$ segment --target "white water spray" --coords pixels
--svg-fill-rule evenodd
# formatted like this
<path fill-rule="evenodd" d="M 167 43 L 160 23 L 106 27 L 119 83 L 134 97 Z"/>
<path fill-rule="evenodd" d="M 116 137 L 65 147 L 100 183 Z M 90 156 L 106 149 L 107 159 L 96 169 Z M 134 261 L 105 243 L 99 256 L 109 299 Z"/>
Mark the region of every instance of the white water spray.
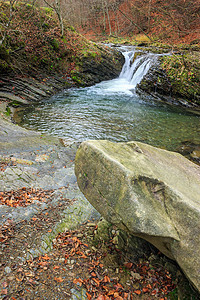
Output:
<path fill-rule="evenodd" d="M 150 68 L 157 58 L 158 55 L 150 53 L 146 54 L 141 53 L 141 55 L 139 55 L 134 59 L 135 54 L 135 50 L 123 52 L 125 58 L 125 62 L 123 66 L 122 70 L 118 78 L 116 79 L 102 82 L 88 89 L 88 92 L 105 95 L 112 94 L 124 94 L 131 95 L 135 93 L 135 89 L 145 75 L 146 75 Z"/>

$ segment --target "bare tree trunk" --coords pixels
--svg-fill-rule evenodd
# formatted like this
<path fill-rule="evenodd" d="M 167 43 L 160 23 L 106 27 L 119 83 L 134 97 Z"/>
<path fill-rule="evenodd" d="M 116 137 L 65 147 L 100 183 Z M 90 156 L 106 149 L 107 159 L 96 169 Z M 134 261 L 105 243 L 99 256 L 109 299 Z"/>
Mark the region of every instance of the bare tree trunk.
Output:
<path fill-rule="evenodd" d="M 138 25 L 134 22 L 126 15 L 118 8 L 118 9 L 122 15 L 123 15 L 135 26 L 141 31 L 145 34 L 143 35 L 146 35 L 148 37 L 151 42 L 152 40 L 148 34 L 146 34 L 144 30 Z"/>
<path fill-rule="evenodd" d="M 150 28 L 151 14 L 151 8 L 152 0 L 149 0 L 148 11 L 148 34 L 150 32 Z"/>
<path fill-rule="evenodd" d="M 64 34 L 63 17 L 62 19 L 61 8 L 61 0 L 54 0 L 53 4 L 51 4 L 46 0 L 44 0 L 47 5 L 53 9 L 56 13 L 59 21 L 61 33 L 62 38 Z"/>
<path fill-rule="evenodd" d="M 14 4 L 19 0 L 10 0 L 9 3 L 9 4 L 10 9 L 9 18 L 6 24 L 0 23 L 0 33 L 2 37 L 0 41 L 0 46 L 1 46 L 6 38 L 10 25 L 11 21 L 12 21 L 14 9 Z"/>
<path fill-rule="evenodd" d="M 111 26 L 109 13 L 108 4 L 107 0 L 106 1 L 106 12 L 108 21 L 109 29 L 109 35 L 111 35 L 112 34 L 112 30 Z"/>
<path fill-rule="evenodd" d="M 104 32 L 106 29 L 106 20 L 105 9 L 105 5 L 104 0 L 102 0 L 102 4 L 103 16 L 103 20 Z"/>

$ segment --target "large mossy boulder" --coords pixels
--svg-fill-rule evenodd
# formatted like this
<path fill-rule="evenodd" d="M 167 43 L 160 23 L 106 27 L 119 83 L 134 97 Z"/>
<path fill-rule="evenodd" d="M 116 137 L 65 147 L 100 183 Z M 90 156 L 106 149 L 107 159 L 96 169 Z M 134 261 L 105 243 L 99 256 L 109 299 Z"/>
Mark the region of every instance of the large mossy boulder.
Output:
<path fill-rule="evenodd" d="M 139 142 L 115 143 L 108 141 L 87 141 L 82 143 L 77 152 L 75 163 L 75 171 L 80 189 L 89 201 L 101 214 L 107 221 L 118 226 L 118 228 L 126 231 L 151 243 L 167 256 L 172 259 L 176 260 L 186 275 L 196 288 L 200 291 L 200 201 L 200 167 L 191 162 L 180 154 L 156 148 Z"/>

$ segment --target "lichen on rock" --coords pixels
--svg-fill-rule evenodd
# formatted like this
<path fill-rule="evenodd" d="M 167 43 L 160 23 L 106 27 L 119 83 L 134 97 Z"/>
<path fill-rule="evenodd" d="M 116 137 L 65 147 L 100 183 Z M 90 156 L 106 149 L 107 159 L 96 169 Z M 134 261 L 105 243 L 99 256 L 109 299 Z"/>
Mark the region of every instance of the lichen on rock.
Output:
<path fill-rule="evenodd" d="M 199 207 L 200 201 L 199 191 L 200 187 L 200 168 L 179 154 L 156 148 L 139 142 L 117 143 L 113 143 L 109 141 L 87 141 L 82 143 L 76 154 L 75 167 L 75 171 L 79 187 L 89 201 L 100 213 L 107 221 L 115 225 L 119 228 L 144 239 L 151 243 L 170 258 L 176 260 L 186 275 L 197 289 L 200 290 L 199 281 L 200 252 L 199 243 L 200 221 L 199 223 L 200 211 Z"/>

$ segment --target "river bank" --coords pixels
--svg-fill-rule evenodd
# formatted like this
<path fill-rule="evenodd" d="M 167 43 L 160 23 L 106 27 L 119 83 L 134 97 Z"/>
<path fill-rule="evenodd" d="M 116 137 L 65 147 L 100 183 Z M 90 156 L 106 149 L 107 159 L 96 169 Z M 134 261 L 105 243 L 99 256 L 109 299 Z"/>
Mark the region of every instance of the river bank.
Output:
<path fill-rule="evenodd" d="M 93 228 L 97 229 L 96 221 L 99 217 L 80 192 L 77 185 L 74 173 L 74 159 L 78 144 L 67 140 L 43 135 L 33 131 L 28 131 L 8 121 L 12 115 L 13 109 L 22 105 L 29 106 L 49 97 L 64 88 L 90 85 L 103 80 L 117 77 L 124 61 L 121 54 L 107 47 L 87 42 L 82 38 L 78 41 L 78 35 L 72 27 L 68 28 L 68 34 L 65 39 L 61 39 L 54 21 L 47 10 L 38 23 L 36 10 L 32 7 L 25 5 L 16 10 L 24 20 L 31 12 L 37 25 L 32 24 L 37 37 L 41 36 L 45 39 L 33 39 L 31 32 L 19 42 L 14 35 L 14 43 L 10 43 L 12 32 L 5 47 L 1 47 L 1 60 L 0 97 L 2 104 L 0 123 L 0 166 L 1 204 L 0 208 L 1 222 L 0 234 L 1 246 L 1 299 L 52 299 L 58 297 L 65 299 L 72 299 L 96 297 L 97 290 L 93 293 L 92 287 L 98 290 L 100 299 L 106 294 L 110 299 L 136 298 L 139 294 L 144 299 L 154 299 L 156 294 L 161 299 L 166 299 L 169 293 L 175 294 L 190 295 L 192 291 L 176 288 L 177 282 L 183 281 L 188 289 L 188 283 L 181 274 L 179 269 L 168 261 L 163 262 L 173 270 L 170 274 L 165 267 L 160 269 L 161 259 L 153 258 L 156 266 L 152 264 L 149 257 L 139 262 L 132 262 L 130 256 L 125 256 L 121 263 L 117 256 L 117 262 L 112 265 L 113 257 L 108 260 L 100 275 L 99 269 L 95 276 L 92 272 L 94 268 L 88 272 L 86 278 L 80 280 L 84 256 L 89 256 L 85 268 L 91 267 L 90 263 L 96 255 L 96 264 L 100 264 L 98 256 L 106 257 L 109 252 L 119 253 L 119 249 L 115 250 L 115 245 L 113 241 L 107 244 L 107 248 L 99 254 L 102 247 L 101 242 L 97 251 L 97 242 L 91 245 L 92 253 L 81 249 L 79 254 L 80 262 L 72 249 L 77 249 L 81 243 L 87 243 L 88 241 L 77 242 L 84 236 L 88 236 L 88 227 L 93 241 L 95 234 Z M 75 232 L 67 231 L 67 237 L 60 236 L 61 232 L 78 226 L 85 221 L 84 227 Z M 66 243 L 61 241 L 69 238 L 76 243 L 71 245 L 70 253 L 66 254 Z M 117 235 L 117 229 L 111 227 L 111 240 Z M 61 251 L 59 255 L 55 252 L 62 243 Z M 85 288 L 77 292 L 77 284 Z M 20 23 L 20 30 L 24 30 L 24 22 Z M 88 285 L 87 277 L 93 278 Z M 48 38 L 44 37 L 45 31 L 49 34 Z M 164 272 L 166 281 L 162 281 Z M 126 285 L 122 287 L 124 281 Z"/>
<path fill-rule="evenodd" d="M 108 299 L 113 299 L 114 293 L 123 299 L 133 299 L 155 299 L 155 295 L 161 299 L 173 299 L 174 295 L 184 296 L 193 293 L 178 266 L 161 255 L 153 248 L 140 252 L 133 258 L 133 248 L 127 249 L 124 235 L 118 236 L 117 228 L 112 226 L 98 223 L 100 216 L 84 197 L 78 188 L 74 171 L 74 157 L 79 144 L 70 142 L 66 140 L 42 135 L 36 132 L 26 130 L 12 123 L 1 116 L 0 161 L 1 165 L 0 178 L 1 191 L 0 195 L 1 203 L 0 208 L 1 222 L 0 226 L 1 254 L 1 260 L 0 287 L 1 299 L 26 299 L 26 297 L 37 299 L 50 299 L 58 296 L 62 299 L 93 299 L 91 295 L 107 295 Z M 66 248 L 65 239 L 71 237 L 70 251 L 80 246 L 79 255 L 71 252 L 66 256 Z M 91 266 L 91 257 L 95 263 Z M 81 272 L 84 267 L 85 277 Z"/>

